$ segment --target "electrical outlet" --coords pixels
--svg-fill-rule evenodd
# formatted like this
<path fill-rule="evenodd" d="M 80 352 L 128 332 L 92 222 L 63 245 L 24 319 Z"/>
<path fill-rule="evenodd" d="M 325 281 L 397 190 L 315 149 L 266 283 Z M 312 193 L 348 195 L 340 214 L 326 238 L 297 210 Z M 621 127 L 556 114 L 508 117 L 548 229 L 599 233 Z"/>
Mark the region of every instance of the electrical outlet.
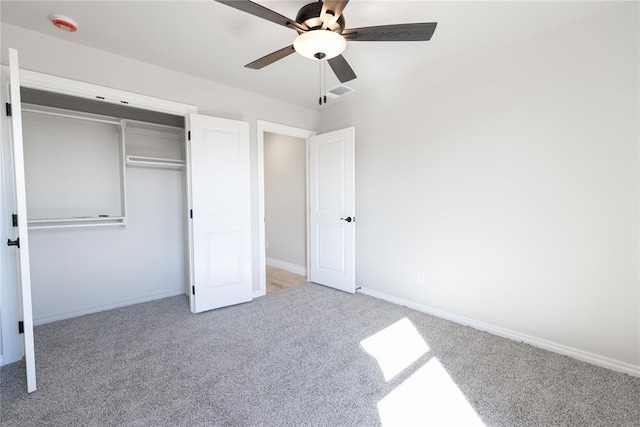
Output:
<path fill-rule="evenodd" d="M 417 272 L 416 277 L 417 283 L 420 284 L 424 284 L 425 280 L 425 274 L 422 272 Z"/>
<path fill-rule="evenodd" d="M 265 241 L 265 248 L 268 249 L 269 249 L 269 242 L 267 241 Z"/>

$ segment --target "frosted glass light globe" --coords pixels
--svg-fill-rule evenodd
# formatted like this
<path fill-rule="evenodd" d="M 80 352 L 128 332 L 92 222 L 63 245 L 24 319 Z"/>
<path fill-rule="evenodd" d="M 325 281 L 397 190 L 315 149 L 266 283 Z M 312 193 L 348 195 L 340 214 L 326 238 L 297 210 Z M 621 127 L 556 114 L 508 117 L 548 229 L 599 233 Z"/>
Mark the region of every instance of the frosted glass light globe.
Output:
<path fill-rule="evenodd" d="M 346 49 L 346 41 L 344 37 L 336 32 L 327 30 L 313 30 L 300 34 L 294 41 L 293 45 L 296 52 L 309 59 L 331 59 L 341 54 Z"/>

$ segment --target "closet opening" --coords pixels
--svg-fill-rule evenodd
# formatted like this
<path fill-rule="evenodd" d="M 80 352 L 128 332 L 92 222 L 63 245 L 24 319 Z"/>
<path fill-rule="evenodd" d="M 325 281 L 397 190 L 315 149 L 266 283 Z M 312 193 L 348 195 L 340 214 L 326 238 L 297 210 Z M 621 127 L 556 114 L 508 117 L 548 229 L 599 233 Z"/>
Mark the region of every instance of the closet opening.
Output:
<path fill-rule="evenodd" d="M 30 251 L 33 315 L 35 325 L 118 307 L 187 293 L 189 280 L 188 223 L 188 190 L 186 164 L 185 117 L 22 87 L 22 104 L 25 173 Z"/>

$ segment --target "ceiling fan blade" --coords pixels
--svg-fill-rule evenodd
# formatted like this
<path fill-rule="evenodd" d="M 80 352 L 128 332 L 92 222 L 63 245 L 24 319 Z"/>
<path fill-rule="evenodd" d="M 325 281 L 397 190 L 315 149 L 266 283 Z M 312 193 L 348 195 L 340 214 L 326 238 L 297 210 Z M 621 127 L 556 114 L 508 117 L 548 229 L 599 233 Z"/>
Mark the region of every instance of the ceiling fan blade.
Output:
<path fill-rule="evenodd" d="M 306 26 L 301 24 L 263 6 L 248 0 L 214 0 L 218 2 L 245 12 L 283 26 L 292 28 L 300 32 L 303 32 L 309 30 Z"/>
<path fill-rule="evenodd" d="M 254 69 L 260 69 L 290 55 L 295 52 L 293 45 L 291 45 L 271 53 L 265 56 L 244 66 L 247 68 Z"/>
<path fill-rule="evenodd" d="M 340 81 L 342 83 L 355 79 L 357 77 L 355 73 L 346 60 L 342 55 L 340 55 L 335 57 L 328 60 L 328 62 L 331 67 L 333 71 Z"/>
<path fill-rule="evenodd" d="M 331 27 L 338 19 L 341 15 L 343 10 L 347 4 L 349 0 L 324 0 L 322 9 L 320 17 L 323 23 L 323 28 Z M 329 14 L 326 13 L 329 12 Z"/>
<path fill-rule="evenodd" d="M 346 29 L 341 33 L 348 41 L 425 41 L 430 40 L 438 24 L 434 22 L 432 23 L 419 23 L 405 24 L 389 25 L 366 27 L 351 29 Z"/>

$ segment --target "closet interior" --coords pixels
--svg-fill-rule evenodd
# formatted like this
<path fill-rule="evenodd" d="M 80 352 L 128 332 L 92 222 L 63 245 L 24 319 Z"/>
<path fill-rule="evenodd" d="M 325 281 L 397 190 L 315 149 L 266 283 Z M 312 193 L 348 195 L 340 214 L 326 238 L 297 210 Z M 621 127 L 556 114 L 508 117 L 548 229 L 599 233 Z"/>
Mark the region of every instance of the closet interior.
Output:
<path fill-rule="evenodd" d="M 33 302 L 34 323 L 39 324 L 116 307 L 186 293 L 188 281 L 188 238 L 185 128 L 184 117 L 30 89 L 22 88 L 24 154 Z"/>

